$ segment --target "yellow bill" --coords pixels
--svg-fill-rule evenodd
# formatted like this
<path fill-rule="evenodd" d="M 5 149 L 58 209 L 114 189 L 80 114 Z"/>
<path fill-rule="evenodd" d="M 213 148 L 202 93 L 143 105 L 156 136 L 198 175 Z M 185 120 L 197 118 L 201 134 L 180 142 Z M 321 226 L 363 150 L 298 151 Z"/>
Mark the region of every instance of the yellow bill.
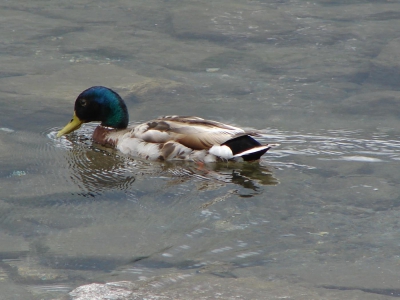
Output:
<path fill-rule="evenodd" d="M 61 137 L 63 135 L 67 134 L 80 128 L 81 126 L 84 122 L 79 119 L 76 115 L 75 112 L 70 122 L 62 129 L 58 132 L 57 137 Z"/>

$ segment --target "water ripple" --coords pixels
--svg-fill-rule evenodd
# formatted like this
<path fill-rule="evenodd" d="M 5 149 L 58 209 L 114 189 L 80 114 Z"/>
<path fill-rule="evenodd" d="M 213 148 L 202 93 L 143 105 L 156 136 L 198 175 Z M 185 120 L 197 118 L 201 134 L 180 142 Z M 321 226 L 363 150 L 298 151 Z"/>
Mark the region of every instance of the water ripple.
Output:
<path fill-rule="evenodd" d="M 117 151 L 92 144 L 91 135 L 97 124 L 86 124 L 77 132 L 71 134 L 67 137 L 56 138 L 57 129 L 51 127 L 45 134 L 49 141 L 43 149 L 49 156 L 56 155 L 59 159 L 60 154 L 50 150 L 49 145 L 54 149 L 64 149 L 64 159 L 72 172 L 62 174 L 69 177 L 64 179 L 73 182 L 90 195 L 111 189 L 127 190 L 139 176 L 145 176 L 159 179 L 172 177 L 181 179 L 181 184 L 187 179 L 237 184 L 256 191 L 258 184 L 266 185 L 277 184 L 277 180 L 272 175 L 270 166 L 287 168 L 314 169 L 318 167 L 314 162 L 305 161 L 304 158 L 313 157 L 320 161 L 341 161 L 364 162 L 372 163 L 399 160 L 400 141 L 386 133 L 375 133 L 366 137 L 364 132 L 360 130 L 331 130 L 321 131 L 317 133 L 288 132 L 275 129 L 267 129 L 263 131 L 259 141 L 266 143 L 277 143 L 281 145 L 274 148 L 263 157 L 261 164 L 257 167 L 248 164 L 218 165 L 202 170 L 192 165 L 180 162 L 149 162 L 123 156 Z"/>
<path fill-rule="evenodd" d="M 263 132 L 263 136 L 261 140 L 266 143 L 279 143 L 280 147 L 274 149 L 269 153 L 276 159 L 297 155 L 298 156 L 316 156 L 320 160 L 336 160 L 351 161 L 374 162 L 381 162 L 393 160 L 399 160 L 400 141 L 395 139 L 383 139 L 390 138 L 388 134 L 375 133 L 369 138 L 363 137 L 364 133 L 360 130 L 355 131 L 345 130 L 329 130 L 316 135 L 307 133 L 305 134 L 298 132 L 286 132 L 273 129 L 268 129 Z"/>

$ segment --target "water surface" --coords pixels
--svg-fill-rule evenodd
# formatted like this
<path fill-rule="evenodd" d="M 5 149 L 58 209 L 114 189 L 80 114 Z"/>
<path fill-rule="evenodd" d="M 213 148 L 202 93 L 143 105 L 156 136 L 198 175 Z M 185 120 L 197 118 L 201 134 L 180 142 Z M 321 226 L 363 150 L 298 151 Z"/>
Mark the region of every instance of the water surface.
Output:
<path fill-rule="evenodd" d="M 399 90 L 400 68 L 398 64 L 400 3 L 387 1 L 322 1 L 231 1 L 206 4 L 194 1 L 75 1 L 64 3 L 58 1 L 8 2 L 1 5 L 0 58 L 3 67 L 0 78 L 0 293 L 4 299 L 55 299 L 63 297 L 76 287 L 90 282 L 133 281 L 144 294 L 189 299 L 233 299 L 323 298 L 330 299 L 390 299 L 400 296 L 399 241 Z M 105 85 L 118 91 L 126 100 L 132 123 L 170 114 L 196 115 L 262 131 L 261 142 L 281 144 L 265 155 L 259 164 L 216 164 L 202 168 L 190 163 L 150 162 L 122 156 L 118 152 L 92 144 L 90 134 L 96 125 L 88 124 L 67 137 L 56 139 L 55 134 L 70 118 L 76 96 L 91 85 Z"/>

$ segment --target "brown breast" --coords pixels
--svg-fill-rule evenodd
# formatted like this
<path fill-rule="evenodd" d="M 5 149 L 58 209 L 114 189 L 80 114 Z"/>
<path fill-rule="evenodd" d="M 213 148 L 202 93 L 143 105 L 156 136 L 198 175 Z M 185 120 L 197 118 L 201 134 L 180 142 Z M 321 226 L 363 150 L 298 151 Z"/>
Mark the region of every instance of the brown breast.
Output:
<path fill-rule="evenodd" d="M 109 137 L 110 133 L 114 132 L 117 130 L 112 128 L 106 127 L 100 125 L 98 126 L 97 126 L 93 133 L 93 141 L 104 146 L 111 147 L 115 147 L 118 141 L 118 139 L 110 139 Z"/>

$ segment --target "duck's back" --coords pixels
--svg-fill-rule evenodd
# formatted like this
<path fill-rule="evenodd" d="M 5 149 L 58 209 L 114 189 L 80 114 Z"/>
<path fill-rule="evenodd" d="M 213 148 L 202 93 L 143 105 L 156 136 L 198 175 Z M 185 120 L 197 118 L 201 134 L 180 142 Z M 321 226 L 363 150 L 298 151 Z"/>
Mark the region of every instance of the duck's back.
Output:
<path fill-rule="evenodd" d="M 132 137 L 139 138 L 146 142 L 153 143 L 161 143 L 169 141 L 174 141 L 194 150 L 207 150 L 214 145 L 219 145 L 236 136 L 244 134 L 246 132 L 239 128 L 218 122 L 191 116 L 165 116 L 142 124 L 137 126 L 131 131 Z"/>
<path fill-rule="evenodd" d="M 236 140 L 240 137 L 247 137 L 258 144 L 253 146 L 261 145 L 249 136 L 255 134 L 255 132 L 247 132 L 240 128 L 214 121 L 192 116 L 164 116 L 122 131 L 110 130 L 106 139 L 108 144 L 112 145 L 125 154 L 151 160 L 171 160 L 175 159 L 211 162 L 217 161 L 221 157 L 225 159 L 233 158 L 236 153 L 232 153 L 231 149 L 221 145 L 225 144 L 230 146 L 228 141 Z M 219 154 L 225 154 L 227 149 L 228 153 L 224 156 Z M 208 151 L 212 148 L 211 153 Z"/>

